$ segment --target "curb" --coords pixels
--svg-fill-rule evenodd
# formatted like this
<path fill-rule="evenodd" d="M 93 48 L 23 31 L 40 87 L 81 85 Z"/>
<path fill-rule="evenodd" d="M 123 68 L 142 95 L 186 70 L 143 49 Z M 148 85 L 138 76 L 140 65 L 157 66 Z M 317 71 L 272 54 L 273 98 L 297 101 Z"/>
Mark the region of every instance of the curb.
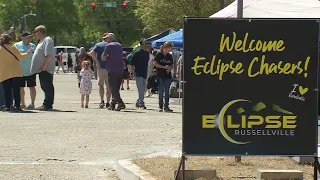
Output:
<path fill-rule="evenodd" d="M 152 177 L 152 175 L 150 173 L 143 170 L 138 166 L 131 161 L 133 160 L 127 159 L 125 160 L 121 160 L 117 161 L 116 168 L 116 173 L 119 179 L 124 180 L 157 180 L 156 178 Z M 182 156 L 181 155 L 181 151 L 172 151 L 168 152 L 163 152 L 155 153 L 144 156 L 142 157 L 146 158 L 149 158 L 161 156 L 178 157 Z"/>
<path fill-rule="evenodd" d="M 140 169 L 141 168 L 131 162 L 131 160 L 119 160 L 117 163 L 116 172 L 117 176 L 122 180 L 156 180 L 156 179 L 152 177 L 150 173 L 147 172 Z"/>

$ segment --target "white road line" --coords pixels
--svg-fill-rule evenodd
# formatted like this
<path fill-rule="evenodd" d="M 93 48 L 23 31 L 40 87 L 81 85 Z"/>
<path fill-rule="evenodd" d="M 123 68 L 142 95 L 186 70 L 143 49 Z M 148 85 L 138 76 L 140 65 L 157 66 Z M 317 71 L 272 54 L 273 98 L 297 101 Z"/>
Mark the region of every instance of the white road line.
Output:
<path fill-rule="evenodd" d="M 54 161 L 48 162 L 26 161 L 8 161 L 6 162 L 0 162 L 0 165 L 48 165 L 61 164 L 65 164 L 82 165 L 100 165 L 109 166 L 113 167 L 112 166 L 117 163 L 114 161 L 110 161 L 86 162 L 80 162 L 74 161 L 70 162 L 66 161 Z"/>

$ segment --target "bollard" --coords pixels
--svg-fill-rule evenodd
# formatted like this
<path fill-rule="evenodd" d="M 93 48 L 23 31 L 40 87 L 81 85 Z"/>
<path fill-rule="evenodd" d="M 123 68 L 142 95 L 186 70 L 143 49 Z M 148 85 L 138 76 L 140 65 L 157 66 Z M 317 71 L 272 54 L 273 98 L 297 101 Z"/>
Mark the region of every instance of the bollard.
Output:
<path fill-rule="evenodd" d="M 241 156 L 235 156 L 235 162 L 241 162 Z"/>

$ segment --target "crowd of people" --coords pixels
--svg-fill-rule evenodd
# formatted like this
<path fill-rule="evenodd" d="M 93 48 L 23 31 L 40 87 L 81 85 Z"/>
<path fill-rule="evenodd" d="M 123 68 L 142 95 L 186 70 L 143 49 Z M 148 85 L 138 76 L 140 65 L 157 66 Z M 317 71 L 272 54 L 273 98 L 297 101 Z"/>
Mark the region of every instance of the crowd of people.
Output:
<path fill-rule="evenodd" d="M 71 55 L 68 54 L 68 72 L 72 71 L 72 66 L 77 74 L 79 91 L 81 95 L 81 108 L 89 108 L 89 97 L 92 92 L 92 80 L 95 75 L 98 80 L 99 92 L 101 101 L 98 107 L 118 111 L 127 108 L 119 92 L 124 89 L 125 80 L 128 91 L 130 88 L 129 80 L 135 80 L 138 91 L 136 106 L 137 108 L 146 109 L 144 98 L 149 97 L 157 91 L 159 96 L 159 112 L 173 112 L 169 107 L 169 99 L 170 87 L 172 80 L 173 57 L 170 52 L 172 51 L 173 44 L 169 42 L 164 43 L 159 52 L 153 51 L 146 43 L 145 39 L 141 39 L 138 46 L 135 46 L 132 52 L 127 55 L 122 46 L 117 40 L 115 34 L 111 33 L 104 33 L 102 37 L 102 41 L 98 43 L 88 52 L 82 47 L 76 54 L 76 59 L 74 66 L 72 61 Z M 62 62 L 62 56 L 63 52 L 59 52 L 56 60 L 53 40 L 47 35 L 45 26 L 41 25 L 34 29 L 35 37 L 40 41 L 37 45 L 31 43 L 32 35 L 28 32 L 24 32 L 21 36 L 21 41 L 14 44 L 11 41 L 11 37 L 7 34 L 2 34 L 0 38 L 0 57 L 2 64 L 0 67 L 0 106 L 2 110 L 13 112 L 22 112 L 23 109 L 52 110 L 54 102 L 54 88 L 53 79 L 54 73 L 59 71 L 60 67 L 65 72 Z M 38 74 L 41 89 L 43 90 L 45 97 L 42 106 L 35 108 L 36 90 L 36 77 Z M 26 107 L 25 98 L 25 87 L 29 87 L 31 100 L 29 105 Z M 55 65 L 57 59 L 58 65 L 57 71 Z M 149 85 L 155 82 L 156 85 Z M 150 90 L 153 88 L 157 90 Z"/>
<path fill-rule="evenodd" d="M 0 99 L 0 104 L 4 110 L 14 112 L 23 112 L 22 108 L 35 109 L 35 104 L 36 92 L 35 88 L 36 84 L 36 75 L 39 75 L 40 86 L 46 96 L 41 107 L 36 108 L 39 110 L 49 110 L 53 109 L 54 97 L 54 92 L 53 77 L 55 70 L 55 63 L 54 58 L 55 54 L 54 49 L 54 42 L 47 34 L 45 26 L 41 25 L 35 28 L 34 33 L 39 42 L 37 46 L 31 43 L 32 35 L 28 32 L 23 33 L 21 37 L 23 41 L 13 44 L 10 35 L 6 34 L 1 34 L 0 41 L 1 44 L 0 49 L 0 55 L 2 64 L 0 67 L 0 96 L 5 97 Z M 25 107 L 24 92 L 24 87 L 30 87 L 31 104 L 27 107 Z"/>

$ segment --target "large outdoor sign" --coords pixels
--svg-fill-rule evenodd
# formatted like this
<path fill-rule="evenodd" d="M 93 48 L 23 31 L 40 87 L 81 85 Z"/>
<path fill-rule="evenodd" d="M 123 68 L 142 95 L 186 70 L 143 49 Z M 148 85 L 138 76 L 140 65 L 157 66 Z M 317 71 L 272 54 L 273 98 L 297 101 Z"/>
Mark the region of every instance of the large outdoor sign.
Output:
<path fill-rule="evenodd" d="M 232 19 L 200 19 L 186 18 L 184 25 L 184 74 L 185 78 L 183 112 L 183 152 L 190 155 L 297 155 L 314 156 L 317 152 L 317 94 L 318 40 L 319 26 L 316 20 L 304 20 L 246 19 L 242 20 Z"/>

